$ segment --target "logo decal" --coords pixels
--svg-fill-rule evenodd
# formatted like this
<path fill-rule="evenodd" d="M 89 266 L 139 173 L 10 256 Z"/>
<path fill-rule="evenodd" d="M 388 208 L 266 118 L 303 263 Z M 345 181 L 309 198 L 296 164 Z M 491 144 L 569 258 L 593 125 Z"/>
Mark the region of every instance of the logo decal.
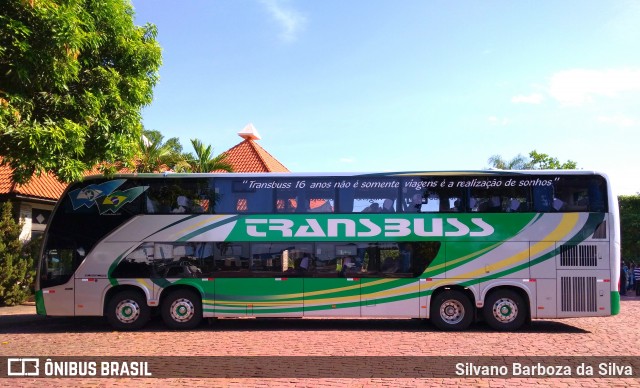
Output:
<path fill-rule="evenodd" d="M 123 179 L 109 181 L 101 184 L 92 184 L 84 188 L 72 191 L 68 194 L 71 200 L 74 210 L 76 210 L 83 206 L 90 208 L 96 203 L 96 200 L 111 193 L 127 180 L 124 179 Z"/>
<path fill-rule="evenodd" d="M 68 193 L 74 210 L 76 210 L 84 206 L 90 208 L 95 205 L 98 207 L 100 215 L 108 212 L 115 213 L 126 204 L 134 200 L 148 188 L 148 186 L 140 186 L 125 190 L 115 190 L 120 187 L 127 179 L 117 179 L 99 184 L 91 184 L 83 188 L 74 190 Z"/>
<path fill-rule="evenodd" d="M 115 213 L 126 204 L 131 202 L 135 199 L 146 190 L 149 186 L 139 186 L 123 191 L 119 190 L 112 193 L 108 195 L 100 202 L 98 202 L 98 206 L 101 214 L 108 212 Z"/>

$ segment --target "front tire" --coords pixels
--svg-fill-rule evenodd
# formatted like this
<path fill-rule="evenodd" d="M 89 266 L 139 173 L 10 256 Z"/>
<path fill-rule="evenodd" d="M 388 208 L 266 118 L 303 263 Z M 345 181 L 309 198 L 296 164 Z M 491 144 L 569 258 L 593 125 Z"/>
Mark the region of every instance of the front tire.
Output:
<path fill-rule="evenodd" d="M 498 290 L 493 292 L 486 298 L 483 310 L 483 315 L 485 320 L 489 326 L 496 330 L 503 331 L 514 331 L 520 328 L 526 322 L 526 305 L 522 297 L 517 293 L 511 290 Z"/>
<path fill-rule="evenodd" d="M 161 309 L 162 318 L 167 326 L 172 329 L 176 329 L 185 330 L 192 329 L 198 326 L 202 320 L 202 303 L 199 294 L 189 290 L 177 290 L 169 294 L 163 301 Z"/>
<path fill-rule="evenodd" d="M 432 299 L 430 320 L 435 326 L 441 330 L 450 331 L 461 331 L 467 329 L 473 321 L 473 307 L 471 301 L 463 292 L 455 290 L 448 290 L 439 294 Z"/>
<path fill-rule="evenodd" d="M 151 315 L 151 308 L 146 304 L 146 299 L 142 293 L 131 290 L 126 290 L 117 293 L 108 301 L 106 314 L 108 322 L 117 330 L 136 330 L 140 329 L 146 325 L 150 319 Z"/>

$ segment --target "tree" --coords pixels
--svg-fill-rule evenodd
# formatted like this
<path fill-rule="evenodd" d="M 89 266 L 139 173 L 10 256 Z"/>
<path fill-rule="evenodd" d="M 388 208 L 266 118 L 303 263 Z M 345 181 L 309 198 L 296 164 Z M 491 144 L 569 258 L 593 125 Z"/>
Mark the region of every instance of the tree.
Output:
<path fill-rule="evenodd" d="M 83 172 L 103 162 L 132 161 L 142 130 L 140 109 L 152 101 L 152 89 L 158 78 L 158 70 L 161 63 L 161 49 L 156 40 L 156 27 L 149 24 L 143 27 L 133 26 L 133 8 L 128 0 L 40 0 L 36 1 L 6 0 L 0 2 L 0 154 L 4 163 L 13 168 L 13 180 L 19 183 L 27 183 L 34 174 L 50 171 L 63 181 L 71 181 L 81 178 Z"/>
<path fill-rule="evenodd" d="M 213 150 L 210 144 L 206 148 L 199 139 L 190 139 L 196 155 L 190 162 L 191 168 L 191 172 L 197 173 L 200 172 L 210 172 L 220 170 L 228 172 L 232 172 L 232 167 L 226 160 L 227 154 L 220 154 L 214 157 L 213 154 Z"/>
<path fill-rule="evenodd" d="M 33 268 L 33 260 L 23 246 L 19 238 L 21 231 L 21 226 L 13 219 L 12 212 L 12 206 L 10 202 L 6 202 L 1 206 L 0 221 L 0 306 L 15 305 L 23 302 L 30 295 L 30 288 L 35 276 L 35 272 Z"/>
<path fill-rule="evenodd" d="M 622 258 L 626 261 L 631 261 L 640 262 L 640 195 L 618 196 L 620 212 L 621 246 Z"/>
<path fill-rule="evenodd" d="M 504 160 L 500 155 L 493 155 L 488 159 L 488 163 L 494 168 L 505 170 L 518 170 L 529 169 L 533 170 L 548 169 L 574 169 L 577 167 L 577 163 L 569 160 L 561 164 L 558 159 L 543 153 L 538 153 L 535 149 L 529 153 L 529 159 L 519 154 L 511 160 L 509 161 Z"/>
<path fill-rule="evenodd" d="M 539 153 L 535 150 L 530 152 L 529 157 L 532 159 L 526 163 L 525 169 L 574 169 L 577 167 L 577 163 L 573 161 L 569 160 L 561 164 L 557 158 L 551 157 L 547 154 Z"/>
<path fill-rule="evenodd" d="M 488 163 L 494 168 L 504 170 L 520 170 L 525 168 L 526 158 L 520 154 L 508 161 L 504 160 L 501 155 L 493 155 L 488 159 Z"/>
<path fill-rule="evenodd" d="M 149 173 L 163 171 L 170 169 L 174 171 L 179 171 L 183 172 L 189 169 L 190 165 L 187 161 L 191 155 L 182 153 L 182 148 L 178 138 L 171 138 L 163 143 L 164 136 L 158 131 L 151 131 L 145 130 L 138 141 L 138 153 L 136 159 L 136 172 Z"/>

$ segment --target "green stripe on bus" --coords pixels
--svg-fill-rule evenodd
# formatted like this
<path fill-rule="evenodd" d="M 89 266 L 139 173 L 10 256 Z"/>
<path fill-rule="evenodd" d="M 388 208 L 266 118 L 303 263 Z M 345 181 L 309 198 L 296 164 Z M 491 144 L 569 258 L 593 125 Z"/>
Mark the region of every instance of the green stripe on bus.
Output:
<path fill-rule="evenodd" d="M 117 257 L 111 265 L 108 270 L 108 278 L 111 285 L 114 286 L 118 285 L 118 283 L 117 279 L 113 278 L 112 274 L 115 269 L 120 262 L 124 257 L 126 253 L 122 253 L 121 255 Z"/>

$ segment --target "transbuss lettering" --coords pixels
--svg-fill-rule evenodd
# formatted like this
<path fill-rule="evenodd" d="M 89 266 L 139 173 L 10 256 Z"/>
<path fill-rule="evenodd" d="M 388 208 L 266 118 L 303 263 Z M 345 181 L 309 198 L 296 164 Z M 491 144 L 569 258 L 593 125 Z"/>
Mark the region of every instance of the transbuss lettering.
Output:
<path fill-rule="evenodd" d="M 492 235 L 494 231 L 494 228 L 490 225 L 480 218 L 472 218 L 471 220 L 474 224 L 482 229 L 481 231 L 475 232 L 470 232 L 470 236 L 475 237 L 484 237 Z"/>
<path fill-rule="evenodd" d="M 267 238 L 268 232 L 279 232 L 279 237 L 376 237 L 382 234 L 386 237 L 405 237 L 413 234 L 422 237 L 457 237 L 461 236 L 482 237 L 491 236 L 495 229 L 481 218 L 471 218 L 474 229 L 481 229 L 472 231 L 469 225 L 462 222 L 457 218 L 433 218 L 430 225 L 426 225 L 425 219 L 417 218 L 412 220 L 408 219 L 393 218 L 385 219 L 383 227 L 367 218 L 360 219 L 356 221 L 349 219 L 332 219 L 326 220 L 326 225 L 321 225 L 317 219 L 306 218 L 304 225 L 297 225 L 290 219 L 263 219 L 249 218 L 245 220 L 247 236 Z M 444 222 L 448 224 L 450 230 L 453 226 L 453 230 L 444 231 Z"/>
<path fill-rule="evenodd" d="M 369 229 L 370 230 L 366 232 L 362 232 L 358 233 L 358 237 L 369 237 L 378 236 L 381 232 L 382 231 L 380 227 L 379 226 L 368 219 L 361 219 L 359 220 L 361 224 Z M 346 237 L 350 237 L 352 236 L 348 236 Z"/>

